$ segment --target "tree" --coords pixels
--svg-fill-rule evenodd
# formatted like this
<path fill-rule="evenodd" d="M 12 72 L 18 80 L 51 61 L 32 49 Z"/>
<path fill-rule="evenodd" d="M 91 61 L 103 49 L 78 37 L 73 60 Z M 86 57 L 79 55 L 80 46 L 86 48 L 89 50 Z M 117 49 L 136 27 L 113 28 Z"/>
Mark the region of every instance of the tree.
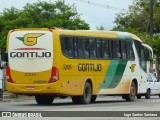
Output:
<path fill-rule="evenodd" d="M 104 30 L 104 27 L 102 26 L 98 27 L 96 27 L 98 31 L 99 30 Z"/>
<path fill-rule="evenodd" d="M 10 30 L 20 28 L 38 28 L 47 27 L 45 28 L 54 27 L 58 27 L 66 29 L 71 29 L 75 30 L 82 29 L 89 29 L 89 24 L 88 24 L 83 20 L 81 20 L 80 15 L 77 13 L 76 8 L 74 5 L 67 5 L 61 0 L 56 1 L 58 2 L 53 3 L 43 2 L 39 2 L 31 4 L 27 3 L 23 10 L 20 10 L 13 7 L 10 9 L 4 9 L 3 13 L 0 16 L 0 48 L 5 48 L 7 36 L 7 34 L 9 31 Z"/>
<path fill-rule="evenodd" d="M 160 18 L 159 14 L 160 8 L 160 2 L 157 1 L 159 0 L 153 0 L 154 4 L 153 9 L 154 7 L 154 13 L 153 18 L 154 16 L 153 28 L 154 36 L 153 34 L 153 39 L 149 36 L 150 24 L 150 18 L 149 20 L 150 14 L 150 0 L 134 0 L 133 4 L 129 7 L 129 11 L 124 13 L 121 13 L 117 14 L 117 15 L 114 22 L 116 23 L 116 25 L 113 29 L 113 30 L 126 31 L 133 33 L 140 37 L 144 43 L 150 44 L 151 46 L 153 42 L 153 46 L 154 54 L 155 54 L 159 64 L 160 62 L 160 47 L 157 45 L 160 45 L 160 22 L 159 24 Z M 160 73 L 159 74 L 160 76 Z"/>

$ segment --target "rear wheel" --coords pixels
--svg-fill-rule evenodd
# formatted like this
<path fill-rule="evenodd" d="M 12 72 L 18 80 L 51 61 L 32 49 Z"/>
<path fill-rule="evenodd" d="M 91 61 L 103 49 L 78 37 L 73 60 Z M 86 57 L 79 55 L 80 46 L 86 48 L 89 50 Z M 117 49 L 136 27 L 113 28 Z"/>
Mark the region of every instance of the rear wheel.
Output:
<path fill-rule="evenodd" d="M 35 95 L 35 99 L 38 104 L 43 105 L 47 105 L 52 104 L 52 103 L 54 99 L 54 97 L 53 96 L 39 95 Z"/>
<path fill-rule="evenodd" d="M 130 93 L 125 96 L 126 101 L 134 101 L 135 97 L 137 92 L 135 83 L 133 82 L 132 81 L 130 89 Z"/>
<path fill-rule="evenodd" d="M 145 98 L 148 99 L 150 99 L 151 92 L 150 89 L 147 89 L 147 93 L 145 94 Z"/>
<path fill-rule="evenodd" d="M 86 82 L 86 83 L 84 87 L 83 95 L 81 96 L 73 96 L 72 99 L 73 103 L 75 103 L 78 104 L 76 103 L 81 104 L 87 104 L 91 102 L 92 90 L 91 86 L 89 82 Z"/>

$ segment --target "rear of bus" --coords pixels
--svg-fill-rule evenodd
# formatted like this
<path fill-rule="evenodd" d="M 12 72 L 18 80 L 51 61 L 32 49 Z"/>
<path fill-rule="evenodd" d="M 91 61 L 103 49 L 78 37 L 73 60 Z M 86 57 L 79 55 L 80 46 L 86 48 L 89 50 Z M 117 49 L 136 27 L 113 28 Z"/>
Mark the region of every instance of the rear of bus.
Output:
<path fill-rule="evenodd" d="M 58 89 L 55 86 L 57 86 L 58 82 L 54 82 L 58 80 L 58 69 L 54 66 L 53 65 L 53 56 L 54 58 L 53 50 L 54 52 L 53 43 L 53 34 L 52 30 L 48 29 L 23 29 L 21 30 L 13 30 L 9 32 L 7 45 L 8 59 L 8 66 L 6 70 L 7 80 L 7 88 L 9 92 L 20 94 L 29 94 L 27 95 L 43 94 L 58 93 Z M 53 84 L 55 85 L 54 87 Z"/>

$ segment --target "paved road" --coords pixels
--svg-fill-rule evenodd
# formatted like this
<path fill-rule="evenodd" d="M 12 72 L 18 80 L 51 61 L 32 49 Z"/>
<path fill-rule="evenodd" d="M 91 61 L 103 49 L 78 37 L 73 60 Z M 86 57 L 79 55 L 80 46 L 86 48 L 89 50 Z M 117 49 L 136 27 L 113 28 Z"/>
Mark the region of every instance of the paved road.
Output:
<path fill-rule="evenodd" d="M 98 97 L 95 103 L 86 105 L 77 105 L 73 104 L 70 98 L 64 99 L 55 99 L 54 103 L 53 104 L 49 106 L 45 105 L 37 105 L 35 101 L 33 100 L 28 100 L 16 102 L 6 102 L 0 103 L 0 111 L 160 111 L 160 98 L 157 96 L 152 96 L 151 99 L 148 100 L 144 98 L 140 99 L 137 99 L 133 102 L 127 102 L 120 97 L 100 96 L 102 97 Z M 160 118 L 146 117 L 145 119 L 151 120 L 150 119 L 156 120 L 160 119 Z M 88 120 L 95 120 L 98 118 L 86 118 Z M 101 117 L 100 120 L 105 120 L 106 118 L 105 118 Z M 85 119 L 83 118 L 74 118 L 77 120 L 81 119 Z M 107 118 L 108 119 L 112 120 L 112 118 Z M 139 118 L 140 120 L 143 118 Z M 116 114 L 114 115 L 116 116 Z M 59 117 L 58 119 L 60 119 Z M 73 120 L 73 118 L 71 119 Z M 118 118 L 114 118 L 116 119 Z M 130 119 L 132 120 L 132 118 Z"/>

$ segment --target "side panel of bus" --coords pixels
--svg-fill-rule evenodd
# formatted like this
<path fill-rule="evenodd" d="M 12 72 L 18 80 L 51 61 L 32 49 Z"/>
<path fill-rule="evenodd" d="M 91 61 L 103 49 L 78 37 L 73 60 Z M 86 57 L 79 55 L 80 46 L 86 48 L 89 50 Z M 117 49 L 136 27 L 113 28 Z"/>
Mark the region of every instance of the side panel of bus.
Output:
<path fill-rule="evenodd" d="M 22 31 L 15 31 L 9 35 L 9 41 L 8 47 L 9 59 L 9 65 L 12 81 L 8 82 L 7 81 L 8 91 L 15 93 L 34 94 L 60 94 L 68 96 L 73 96 L 82 95 L 84 90 L 84 86 L 87 81 L 91 83 L 92 89 L 92 95 L 103 94 L 109 95 L 112 94 L 119 94 L 121 95 L 130 93 L 130 87 L 133 80 L 136 80 L 137 92 L 139 93 L 143 93 L 146 91 L 144 78 L 142 78 L 142 73 L 140 68 L 139 61 L 135 46 L 133 42 L 133 38 L 128 34 L 116 33 L 113 41 L 122 40 L 119 42 L 127 41 L 131 41 L 134 54 L 134 59 L 126 60 L 128 59 L 101 59 L 93 58 L 95 59 L 74 58 L 70 58 L 66 56 L 62 50 L 61 39 L 61 33 L 57 30 L 50 31 L 36 30 L 24 30 Z M 57 81 L 50 81 L 53 76 Z M 42 53 L 47 55 L 45 57 L 41 57 Z M 98 39 L 94 35 L 89 37 Z M 104 37 L 102 38 L 111 40 L 111 38 Z M 70 36 L 73 36 L 71 32 Z M 73 35 L 76 37 L 79 35 Z M 83 34 L 80 35 L 83 36 Z M 56 71 L 56 73 L 53 72 Z"/>
<path fill-rule="evenodd" d="M 135 58 L 132 60 L 107 60 L 81 59 L 69 58 L 64 55 L 62 51 L 61 55 L 61 69 L 60 67 L 61 73 L 61 85 L 60 92 L 65 94 L 74 95 L 82 95 L 85 83 L 87 80 L 91 80 L 92 90 L 92 94 L 116 94 L 128 94 L 130 91 L 130 87 L 133 80 L 135 80 L 137 89 L 137 92 L 144 93 L 145 91 L 144 82 L 141 78 L 141 70 L 139 64 L 138 57 L 136 51 L 136 49 L 134 45 L 133 40 L 129 34 L 119 34 L 118 36 L 117 34 L 117 39 L 124 40 L 128 40 L 132 42 L 132 50 L 133 48 Z M 97 66 L 101 66 L 101 69 L 97 70 L 99 67 Z M 125 39 L 124 36 L 128 36 Z"/>

